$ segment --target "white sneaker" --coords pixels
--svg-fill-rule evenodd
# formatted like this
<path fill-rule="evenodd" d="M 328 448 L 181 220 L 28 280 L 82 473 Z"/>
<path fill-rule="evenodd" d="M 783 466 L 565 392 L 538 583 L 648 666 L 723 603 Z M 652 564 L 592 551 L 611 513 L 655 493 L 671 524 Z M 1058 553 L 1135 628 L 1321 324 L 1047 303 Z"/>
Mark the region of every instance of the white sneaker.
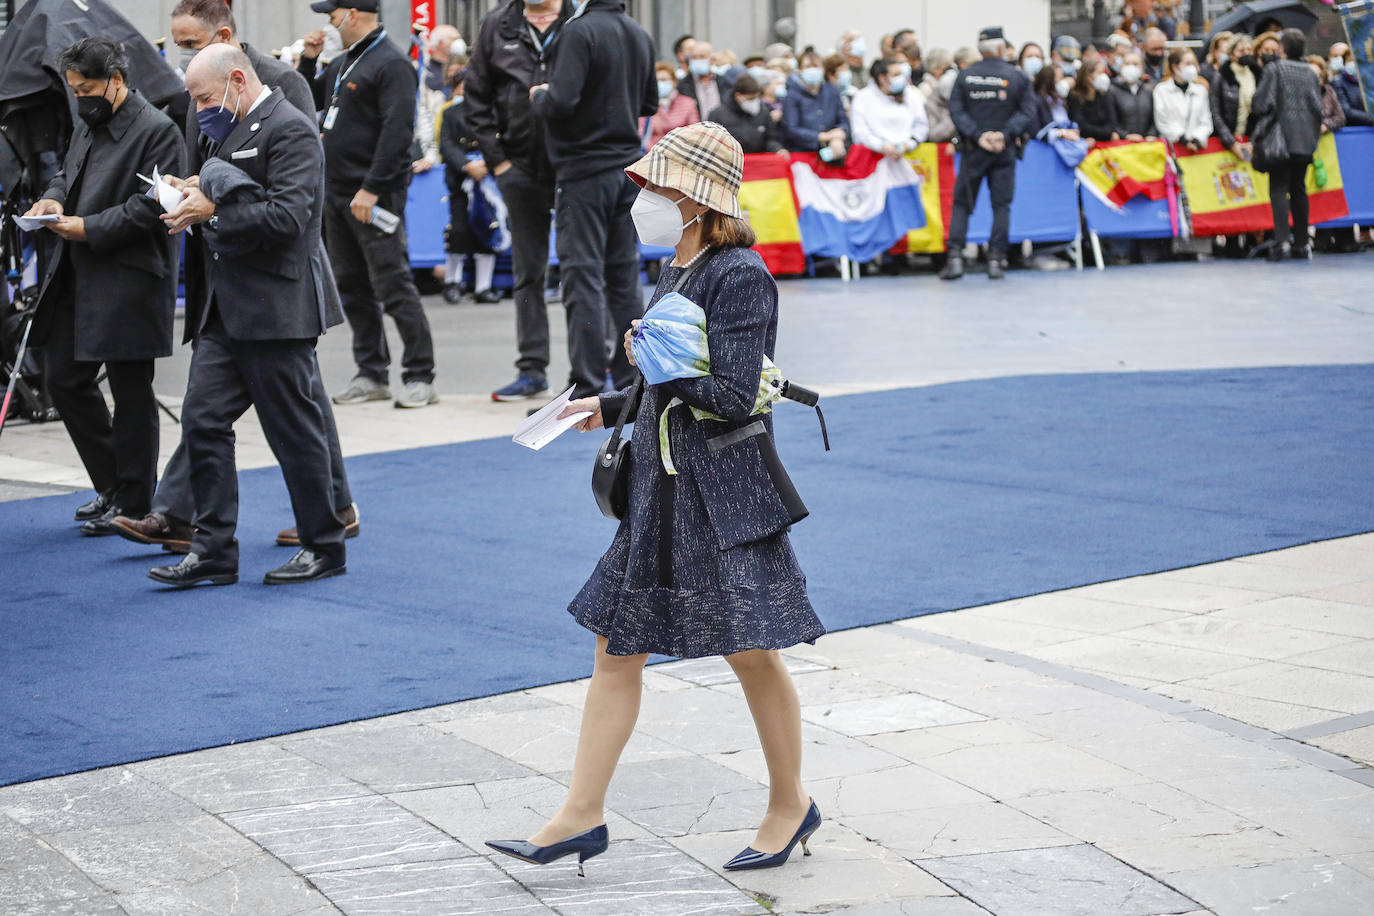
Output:
<path fill-rule="evenodd" d="M 372 401 L 385 400 L 391 397 L 389 386 L 365 376 L 358 376 L 353 378 L 345 389 L 331 398 L 335 405 L 350 405 Z"/>
<path fill-rule="evenodd" d="M 405 383 L 403 391 L 395 400 L 395 407 L 400 408 L 418 408 L 437 403 L 439 398 L 431 383 L 418 380 Z"/>

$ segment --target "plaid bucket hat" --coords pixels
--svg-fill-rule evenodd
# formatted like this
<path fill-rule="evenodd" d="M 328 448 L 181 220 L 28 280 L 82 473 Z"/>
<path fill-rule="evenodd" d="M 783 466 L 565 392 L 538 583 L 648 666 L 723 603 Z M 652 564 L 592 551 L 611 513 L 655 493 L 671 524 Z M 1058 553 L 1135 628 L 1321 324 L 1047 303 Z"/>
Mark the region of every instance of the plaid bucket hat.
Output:
<path fill-rule="evenodd" d="M 737 195 L 742 181 L 743 153 L 741 146 L 723 127 L 712 122 L 701 122 L 672 130 L 654 145 L 647 154 L 626 169 L 626 173 L 641 187 L 648 183 L 680 191 L 691 199 L 727 216 L 742 218 Z"/>

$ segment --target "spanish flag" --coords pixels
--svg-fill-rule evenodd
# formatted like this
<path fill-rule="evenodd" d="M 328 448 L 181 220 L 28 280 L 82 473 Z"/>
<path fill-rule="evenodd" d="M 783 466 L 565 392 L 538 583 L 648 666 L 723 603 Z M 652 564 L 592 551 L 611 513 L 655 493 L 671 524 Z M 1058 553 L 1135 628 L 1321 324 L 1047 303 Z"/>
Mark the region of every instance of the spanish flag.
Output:
<path fill-rule="evenodd" d="M 892 249 L 892 253 L 938 253 L 946 250 L 947 227 L 950 219 L 955 178 L 955 160 L 953 146 L 947 143 L 923 143 L 906 154 L 907 161 L 921 179 L 921 196 L 927 222 L 923 228 L 912 231 Z"/>
<path fill-rule="evenodd" d="M 800 274 L 806 271 L 806 257 L 802 247 L 797 203 L 790 170 L 790 159 L 774 154 L 751 154 L 745 156 L 739 204 L 758 239 L 754 248 L 763 258 L 771 274 Z"/>
<path fill-rule="evenodd" d="M 1182 185 L 1191 211 L 1194 235 L 1229 235 L 1273 229 L 1273 222 L 1269 199 L 1268 173 L 1260 172 L 1212 139 L 1202 151 L 1192 153 L 1176 146 L 1175 152 L 1181 173 Z M 1309 197 L 1310 225 L 1345 216 L 1348 210 L 1334 137 L 1329 132 L 1321 137 L 1306 182 Z"/>
<path fill-rule="evenodd" d="M 1137 196 L 1144 195 L 1150 200 L 1161 200 L 1167 196 L 1166 174 L 1168 159 L 1164 141 L 1153 140 L 1140 142 L 1120 141 L 1097 143 L 1078 166 L 1077 171 L 1082 187 L 1111 209 L 1118 210 L 1127 202 Z"/>

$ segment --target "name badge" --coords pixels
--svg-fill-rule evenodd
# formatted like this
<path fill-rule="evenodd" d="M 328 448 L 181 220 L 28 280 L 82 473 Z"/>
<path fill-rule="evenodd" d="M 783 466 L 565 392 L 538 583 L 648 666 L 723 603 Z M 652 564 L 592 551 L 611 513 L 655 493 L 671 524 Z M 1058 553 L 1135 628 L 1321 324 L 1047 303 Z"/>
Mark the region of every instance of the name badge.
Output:
<path fill-rule="evenodd" d="M 322 123 L 323 130 L 332 130 L 338 113 L 338 106 L 334 105 L 329 108 Z"/>
<path fill-rule="evenodd" d="M 259 148 L 253 148 L 231 152 L 230 159 L 237 160 L 252 158 L 258 156 L 259 152 Z"/>

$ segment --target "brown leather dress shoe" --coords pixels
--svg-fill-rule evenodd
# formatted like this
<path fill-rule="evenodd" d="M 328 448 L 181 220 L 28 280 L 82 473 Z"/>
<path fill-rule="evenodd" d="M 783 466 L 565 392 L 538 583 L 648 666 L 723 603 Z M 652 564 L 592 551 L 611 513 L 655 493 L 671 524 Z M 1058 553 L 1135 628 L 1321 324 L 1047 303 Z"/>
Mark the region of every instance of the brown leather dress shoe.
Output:
<path fill-rule="evenodd" d="M 345 538 L 354 538 L 358 536 L 360 531 L 360 515 L 355 502 L 338 514 L 338 518 L 345 526 Z M 297 527 L 293 526 L 278 533 L 276 543 L 281 546 L 302 547 Z"/>
<path fill-rule="evenodd" d="M 138 520 L 120 515 L 114 518 L 108 523 L 114 532 L 128 540 L 143 544 L 159 545 L 170 552 L 184 554 L 189 552 L 192 528 L 189 523 L 158 512 L 151 512 Z"/>

